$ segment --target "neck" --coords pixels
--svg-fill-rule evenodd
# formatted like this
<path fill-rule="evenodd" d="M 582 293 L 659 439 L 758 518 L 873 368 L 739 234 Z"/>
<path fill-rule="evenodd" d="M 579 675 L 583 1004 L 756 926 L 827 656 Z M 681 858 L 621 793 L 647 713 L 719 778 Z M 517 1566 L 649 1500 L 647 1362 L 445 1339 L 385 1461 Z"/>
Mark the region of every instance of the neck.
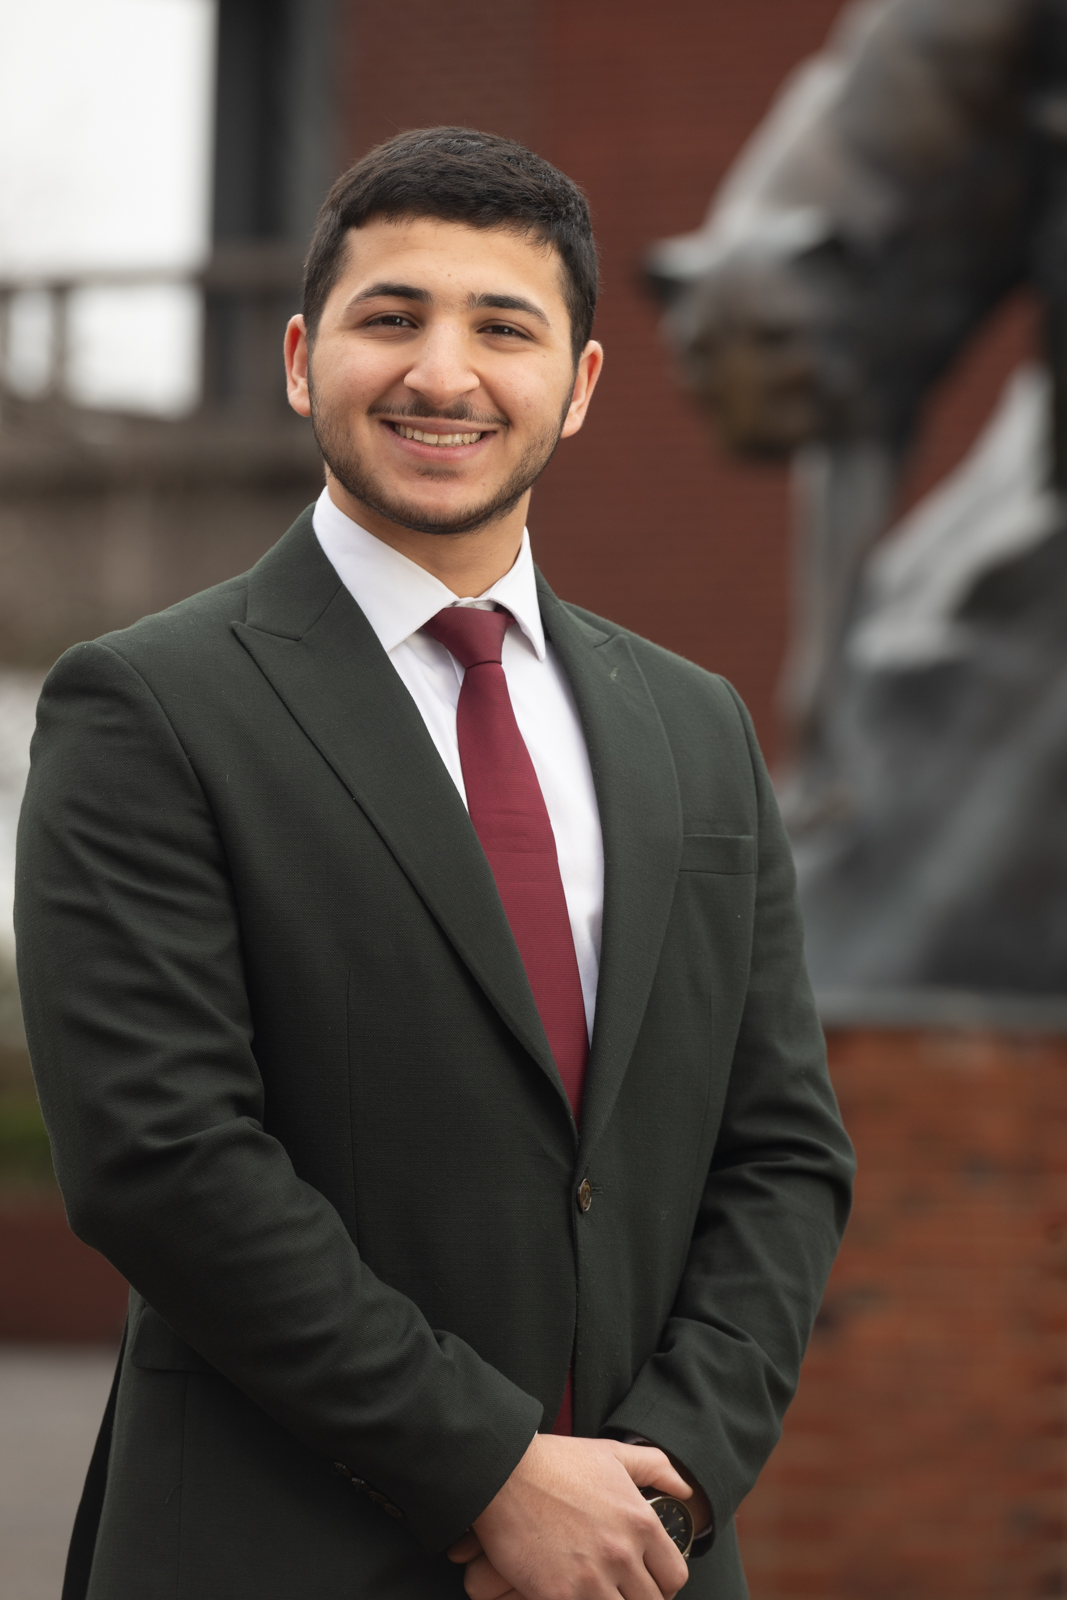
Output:
<path fill-rule="evenodd" d="M 477 597 L 511 569 L 520 551 L 530 495 L 526 494 L 512 512 L 485 527 L 466 534 L 426 534 L 409 529 L 388 520 L 348 493 L 332 474 L 327 472 L 327 484 L 330 498 L 343 513 L 376 537 L 434 576 L 459 597 Z"/>

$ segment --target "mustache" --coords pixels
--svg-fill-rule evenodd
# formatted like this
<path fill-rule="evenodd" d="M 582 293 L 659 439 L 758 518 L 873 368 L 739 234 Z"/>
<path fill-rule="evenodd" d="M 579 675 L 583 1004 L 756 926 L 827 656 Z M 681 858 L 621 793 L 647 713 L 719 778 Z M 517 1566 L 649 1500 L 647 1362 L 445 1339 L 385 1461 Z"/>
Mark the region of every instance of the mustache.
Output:
<path fill-rule="evenodd" d="M 480 413 L 466 401 L 458 401 L 443 407 L 431 407 L 427 401 L 414 399 L 400 406 L 377 403 L 368 408 L 368 416 L 385 415 L 392 420 L 416 421 L 430 419 L 471 424 L 476 428 L 500 428 L 509 426 L 508 419 L 502 416 Z"/>

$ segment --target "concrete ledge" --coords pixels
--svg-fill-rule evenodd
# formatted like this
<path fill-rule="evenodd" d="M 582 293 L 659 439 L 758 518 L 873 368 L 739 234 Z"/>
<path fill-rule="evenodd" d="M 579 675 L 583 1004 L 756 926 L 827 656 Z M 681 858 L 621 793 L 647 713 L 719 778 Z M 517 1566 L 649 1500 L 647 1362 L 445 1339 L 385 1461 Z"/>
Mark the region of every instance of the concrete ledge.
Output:
<path fill-rule="evenodd" d="M 1067 996 L 1004 993 L 932 988 L 869 990 L 817 990 L 816 1000 L 821 1020 L 827 1029 L 878 1028 L 899 1029 L 932 1028 L 995 1030 L 1004 1032 L 1067 1035 Z"/>

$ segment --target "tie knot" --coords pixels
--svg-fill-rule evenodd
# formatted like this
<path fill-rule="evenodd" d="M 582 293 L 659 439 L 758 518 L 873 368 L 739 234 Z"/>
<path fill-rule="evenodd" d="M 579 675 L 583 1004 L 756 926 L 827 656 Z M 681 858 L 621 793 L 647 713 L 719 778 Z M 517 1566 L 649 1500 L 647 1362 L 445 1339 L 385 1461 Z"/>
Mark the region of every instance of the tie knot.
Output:
<path fill-rule="evenodd" d="M 424 625 L 423 631 L 445 646 L 467 671 L 474 666 L 487 663 L 501 663 L 503 639 L 513 620 L 511 614 L 503 610 L 487 611 L 467 606 L 452 606 L 442 610 Z"/>

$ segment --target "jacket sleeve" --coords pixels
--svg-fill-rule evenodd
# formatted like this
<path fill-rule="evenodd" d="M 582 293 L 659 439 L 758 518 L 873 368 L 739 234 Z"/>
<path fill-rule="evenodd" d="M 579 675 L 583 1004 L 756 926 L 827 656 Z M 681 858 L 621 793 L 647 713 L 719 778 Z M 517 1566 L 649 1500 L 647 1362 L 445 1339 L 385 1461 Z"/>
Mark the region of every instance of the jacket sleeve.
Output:
<path fill-rule="evenodd" d="M 110 645 L 76 646 L 51 671 L 41 699 L 19 835 L 16 898 L 19 975 L 30 1052 L 73 1231 L 107 1257 L 184 1341 L 315 1452 L 344 1465 L 399 1508 L 423 1545 L 439 1550 L 461 1534 L 504 1482 L 534 1436 L 543 1408 L 457 1338 L 433 1331 L 415 1305 L 368 1272 L 335 1208 L 297 1175 L 283 1146 L 264 1130 L 264 1100 L 244 979 L 238 913 L 220 836 L 201 785 L 159 702 L 136 669 Z"/>
<path fill-rule="evenodd" d="M 607 1420 L 603 1432 L 614 1436 L 643 1435 L 676 1458 L 704 1489 L 712 1505 L 715 1530 L 725 1527 L 752 1486 L 780 1434 L 782 1418 L 797 1386 L 802 1358 L 849 1211 L 854 1160 L 828 1075 L 824 1042 L 804 964 L 803 938 L 790 848 L 748 715 L 735 695 L 751 757 L 757 806 L 758 858 L 754 936 L 746 997 L 720 1130 L 700 1203 L 682 1282 L 656 1354 L 641 1368 L 627 1396 Z"/>

